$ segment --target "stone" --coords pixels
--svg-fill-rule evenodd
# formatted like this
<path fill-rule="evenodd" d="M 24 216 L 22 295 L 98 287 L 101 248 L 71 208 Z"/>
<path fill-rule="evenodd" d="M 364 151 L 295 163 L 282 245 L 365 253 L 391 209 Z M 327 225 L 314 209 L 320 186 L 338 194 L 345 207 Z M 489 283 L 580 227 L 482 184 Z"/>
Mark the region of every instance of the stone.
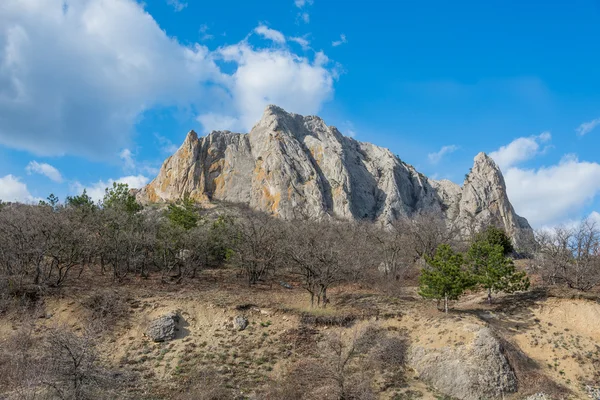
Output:
<path fill-rule="evenodd" d="M 155 342 L 160 342 L 169 341 L 175 339 L 177 330 L 177 325 L 179 321 L 179 316 L 177 312 L 170 312 L 150 322 L 146 331 L 146 335 L 151 338 Z"/>
<path fill-rule="evenodd" d="M 234 320 L 234 326 L 235 330 L 242 331 L 246 329 L 249 323 L 248 319 L 246 317 L 242 316 L 236 316 Z"/>
<path fill-rule="evenodd" d="M 412 346 L 409 352 L 409 364 L 419 375 L 420 379 L 430 384 L 444 394 L 462 400 L 473 400 L 499 398 L 517 391 L 517 379 L 515 374 L 503 352 L 502 345 L 489 328 L 481 327 L 474 335 L 472 342 L 457 346 L 436 348 L 430 348 L 423 346 Z"/>
<path fill-rule="evenodd" d="M 424 211 L 436 213 L 465 231 L 475 226 L 490 224 L 501 225 L 514 240 L 517 247 L 534 237 L 532 231 L 526 220 L 516 214 L 508 199 L 502 173 L 493 160 L 484 153 L 476 155 L 472 169 L 461 186 L 446 180 L 437 181 L 428 178 L 387 149 L 343 136 L 334 126 L 327 126 L 321 118 L 290 113 L 274 105 L 266 106 L 262 117 L 248 134 L 214 131 L 201 139 L 193 130 L 189 132 L 184 142 L 177 152 L 166 160 L 155 179 L 135 194 L 141 203 L 170 202 L 183 198 L 187 193 L 193 199 L 201 202 L 215 200 L 242 203 L 285 219 L 292 219 L 299 216 L 317 219 L 328 216 L 349 220 L 370 220 L 386 225 L 401 217 Z"/>

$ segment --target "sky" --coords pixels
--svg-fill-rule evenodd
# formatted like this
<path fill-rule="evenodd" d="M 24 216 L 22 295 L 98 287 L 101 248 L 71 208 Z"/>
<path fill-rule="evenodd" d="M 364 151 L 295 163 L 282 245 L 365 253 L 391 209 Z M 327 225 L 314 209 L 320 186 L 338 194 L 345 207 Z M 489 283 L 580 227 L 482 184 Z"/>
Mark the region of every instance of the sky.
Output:
<path fill-rule="evenodd" d="M 517 211 L 536 228 L 571 222 L 589 216 L 599 216 L 600 197 L 600 1 L 437 1 L 273 0 L 269 1 L 131 0 L 1 0 L 0 5 L 0 200 L 34 202 L 52 193 L 62 199 L 86 189 L 95 198 L 101 198 L 105 187 L 116 181 L 140 188 L 155 176 L 164 159 L 175 151 L 190 129 L 205 134 L 218 128 L 247 133 L 268 104 L 277 104 L 288 111 L 319 116 L 348 136 L 386 147 L 430 177 L 462 183 L 478 152 L 489 153 L 504 173 L 509 197 Z"/>

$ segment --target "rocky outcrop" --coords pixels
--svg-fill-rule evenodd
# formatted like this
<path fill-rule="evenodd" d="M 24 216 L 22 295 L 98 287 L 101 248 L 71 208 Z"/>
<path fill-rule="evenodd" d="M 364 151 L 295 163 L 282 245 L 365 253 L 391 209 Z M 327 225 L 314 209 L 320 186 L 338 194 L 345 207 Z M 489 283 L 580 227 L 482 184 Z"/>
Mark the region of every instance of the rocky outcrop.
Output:
<path fill-rule="evenodd" d="M 199 201 L 221 200 L 242 203 L 286 219 L 301 217 L 320 218 L 328 215 L 350 220 L 366 219 L 387 224 L 399 218 L 421 211 L 438 213 L 465 229 L 492 223 L 502 226 L 517 241 L 531 236 L 531 228 L 525 219 L 517 216 L 508 199 L 502 174 L 492 159 L 482 153 L 477 156 L 473 167 L 462 187 L 447 180 L 437 181 L 429 179 L 386 149 L 343 136 L 335 127 L 326 125 L 320 117 L 291 114 L 276 106 L 268 106 L 261 119 L 247 135 L 218 130 L 200 139 L 192 130 L 178 151 L 166 160 L 156 178 L 136 195 L 141 202 L 173 201 L 187 195 Z"/>
<path fill-rule="evenodd" d="M 459 346 L 436 348 L 430 348 L 422 346 L 415 346 L 410 350 L 409 359 L 409 364 L 419 375 L 421 379 L 430 384 L 444 394 L 463 400 L 473 400 L 499 398 L 517 391 L 517 379 L 503 352 L 501 344 L 489 329 L 475 325 L 466 325 L 465 330 L 474 331 L 473 341 Z"/>

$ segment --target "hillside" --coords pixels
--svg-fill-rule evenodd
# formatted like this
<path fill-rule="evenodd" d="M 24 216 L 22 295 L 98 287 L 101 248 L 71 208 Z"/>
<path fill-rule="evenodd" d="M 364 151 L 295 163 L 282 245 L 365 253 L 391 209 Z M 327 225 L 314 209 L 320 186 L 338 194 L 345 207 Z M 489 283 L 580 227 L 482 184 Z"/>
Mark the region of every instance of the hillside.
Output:
<path fill-rule="evenodd" d="M 403 369 L 397 370 L 372 357 L 377 354 L 369 351 L 351 357 L 348 367 L 340 372 L 350 385 L 365 379 L 374 379 L 377 399 L 478 399 L 477 393 L 496 393 L 492 398 L 521 399 L 542 392 L 546 395 L 535 399 L 584 399 L 590 395 L 585 384 L 597 379 L 599 358 L 597 326 L 600 322 L 600 306 L 597 301 L 564 297 L 557 292 L 538 291 L 534 293 L 501 297 L 495 305 L 487 306 L 480 295 L 469 295 L 455 305 L 455 310 L 446 316 L 436 310 L 435 304 L 419 300 L 413 288 L 405 288 L 393 296 L 376 289 L 357 286 L 336 288 L 330 309 L 311 311 L 304 292 L 299 287 L 288 289 L 281 286 L 248 288 L 230 271 L 215 271 L 206 275 L 202 282 L 168 288 L 155 281 L 135 282 L 118 287 L 93 279 L 95 290 L 88 290 L 89 281 L 47 299 L 34 310 L 4 314 L 0 318 L 0 365 L 13 362 L 12 372 L 34 379 L 35 368 L 26 371 L 15 351 L 57 329 L 92 335 L 102 366 L 119 379 L 111 381 L 120 394 L 107 394 L 107 398 L 164 399 L 290 399 L 299 389 L 306 399 L 321 398 L 317 389 L 328 386 L 303 369 L 320 365 L 329 368 L 336 357 L 330 346 L 340 340 L 342 358 L 364 333 L 380 332 L 381 336 L 371 346 L 389 342 L 388 354 Z M 149 321 L 172 311 L 180 315 L 175 340 L 155 343 L 145 334 Z M 121 310 L 118 319 L 90 308 L 89 298 L 110 299 L 107 311 Z M 248 319 L 248 327 L 240 332 L 233 322 L 239 315 Z M 0 389 L 16 378 L 5 374 L 0 383 Z M 503 361 L 504 367 L 493 367 Z"/>

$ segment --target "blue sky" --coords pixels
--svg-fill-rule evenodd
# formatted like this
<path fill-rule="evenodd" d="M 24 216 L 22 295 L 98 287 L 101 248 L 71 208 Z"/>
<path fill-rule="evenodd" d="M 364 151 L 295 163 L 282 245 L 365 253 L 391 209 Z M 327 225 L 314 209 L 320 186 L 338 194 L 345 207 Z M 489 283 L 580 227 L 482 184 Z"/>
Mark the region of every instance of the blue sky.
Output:
<path fill-rule="evenodd" d="M 376 1 L 286 0 L 254 2 L 226 0 L 215 2 L 190 0 L 3 0 L 0 5 L 0 199 L 34 201 L 53 192 L 61 198 L 85 189 L 100 197 L 105 186 L 116 180 L 139 186 L 153 178 L 162 162 L 180 144 L 190 129 L 205 133 L 216 128 L 247 132 L 269 102 L 293 112 L 319 115 L 342 132 L 388 148 L 429 176 L 461 182 L 479 150 L 491 154 L 504 171 L 510 197 L 517 211 L 538 228 L 598 214 L 600 183 L 600 77 L 600 1 L 549 2 L 531 1 Z"/>

